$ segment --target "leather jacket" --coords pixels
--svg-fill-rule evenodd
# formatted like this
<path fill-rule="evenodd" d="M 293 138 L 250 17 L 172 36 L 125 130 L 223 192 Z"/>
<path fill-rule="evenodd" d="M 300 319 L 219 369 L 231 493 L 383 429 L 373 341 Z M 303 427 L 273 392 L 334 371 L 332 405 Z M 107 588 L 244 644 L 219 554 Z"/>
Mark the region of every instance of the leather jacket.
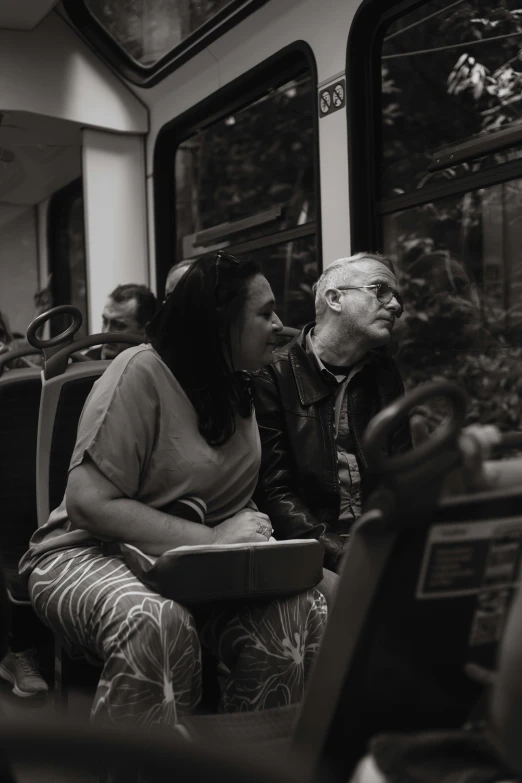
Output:
<path fill-rule="evenodd" d="M 306 335 L 315 324 L 308 324 L 290 343 L 275 351 L 273 364 L 253 374 L 255 408 L 262 444 L 262 459 L 259 479 L 254 498 L 260 509 L 270 517 L 276 539 L 317 538 L 325 547 L 325 566 L 334 570 L 346 540 L 339 535 L 340 488 L 335 435 L 335 402 L 336 384 L 321 374 L 313 357 L 306 352 Z M 361 475 L 361 492 L 363 504 L 378 482 L 379 476 L 371 473 L 361 443 L 364 430 L 373 416 L 405 392 L 396 364 L 384 352 L 372 351 L 369 355 L 370 361 L 353 377 L 347 388 L 350 429 L 356 446 L 356 456 Z M 390 436 L 387 451 L 390 455 L 404 452 L 411 447 L 409 425 L 404 423 Z"/>

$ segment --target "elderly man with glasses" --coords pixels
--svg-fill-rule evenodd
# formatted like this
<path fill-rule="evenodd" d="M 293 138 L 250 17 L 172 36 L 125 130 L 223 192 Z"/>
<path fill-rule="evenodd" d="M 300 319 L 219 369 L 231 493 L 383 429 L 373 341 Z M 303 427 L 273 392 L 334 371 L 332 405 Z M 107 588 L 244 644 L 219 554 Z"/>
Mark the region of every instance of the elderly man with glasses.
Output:
<path fill-rule="evenodd" d="M 405 391 L 397 368 L 385 350 L 396 318 L 400 318 L 403 308 L 392 263 L 384 255 L 363 252 L 334 262 L 326 268 L 315 286 L 316 323 L 307 324 L 291 343 L 275 351 L 275 363 L 254 374 L 256 413 L 262 441 L 262 466 L 255 500 L 270 519 L 277 539 L 316 538 L 325 546 L 325 569 L 337 570 L 353 524 L 360 514 L 366 498 L 380 478 L 368 470 L 366 457 L 361 445 L 363 433 L 372 417 Z M 393 434 L 388 445 L 390 455 L 400 453 L 411 447 L 409 426 L 405 424 Z"/>

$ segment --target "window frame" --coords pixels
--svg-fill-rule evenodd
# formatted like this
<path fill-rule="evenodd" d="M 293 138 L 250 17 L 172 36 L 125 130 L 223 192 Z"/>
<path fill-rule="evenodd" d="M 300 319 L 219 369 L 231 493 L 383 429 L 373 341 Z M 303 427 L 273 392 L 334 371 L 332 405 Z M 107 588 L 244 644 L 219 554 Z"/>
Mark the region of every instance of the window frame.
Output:
<path fill-rule="evenodd" d="M 62 0 L 61 9 L 64 17 L 84 39 L 97 55 L 102 57 L 122 76 L 135 85 L 146 88 L 153 86 L 239 23 L 252 13 L 265 4 L 269 0 L 231 0 L 230 7 L 223 9 L 179 44 L 173 48 L 152 65 L 142 65 L 136 62 L 96 18 L 86 6 L 84 0 Z"/>
<path fill-rule="evenodd" d="M 398 17 L 425 4 L 428 0 L 362 0 L 352 22 L 348 36 L 346 60 L 347 88 L 346 106 L 350 211 L 350 227 L 352 252 L 379 250 L 382 244 L 381 213 L 379 198 L 379 163 L 381 155 L 381 46 L 385 29 Z M 365 128 L 367 133 L 361 133 L 361 128 Z"/>
<path fill-rule="evenodd" d="M 161 128 L 155 143 L 153 170 L 155 238 L 156 246 L 156 283 L 159 299 L 163 296 L 167 272 L 176 260 L 176 221 L 171 218 L 177 213 L 175 207 L 176 192 L 174 174 L 175 157 L 179 145 L 196 132 L 245 107 L 306 70 L 310 72 L 314 94 L 317 95 L 317 69 L 314 54 L 309 44 L 303 41 L 297 41 L 282 49 L 215 92 L 210 96 L 167 123 Z M 315 140 L 313 154 L 316 207 L 315 230 L 318 270 L 322 270 L 322 247 L 319 157 L 319 120 L 316 100 L 314 99 L 313 127 Z M 242 253 L 312 234 L 302 226 L 296 226 L 280 232 L 236 244 L 230 247 L 231 252 Z"/>
<path fill-rule="evenodd" d="M 363 0 L 353 20 L 348 39 L 346 71 L 348 75 L 346 109 L 347 113 L 351 239 L 353 252 L 368 250 L 372 251 L 381 249 L 383 236 L 381 219 L 385 216 L 439 199 L 522 177 L 522 159 L 508 162 L 483 170 L 459 176 L 453 181 L 441 182 L 382 200 L 379 196 L 379 170 L 382 146 L 381 87 L 381 46 L 385 31 L 393 21 L 408 12 L 427 4 L 428 0 Z M 479 155 L 482 146 L 496 149 L 501 141 L 497 133 L 473 143 Z M 522 127 L 509 129 L 515 143 L 522 135 Z M 368 128 L 368 133 L 360 134 L 360 127 Z"/>

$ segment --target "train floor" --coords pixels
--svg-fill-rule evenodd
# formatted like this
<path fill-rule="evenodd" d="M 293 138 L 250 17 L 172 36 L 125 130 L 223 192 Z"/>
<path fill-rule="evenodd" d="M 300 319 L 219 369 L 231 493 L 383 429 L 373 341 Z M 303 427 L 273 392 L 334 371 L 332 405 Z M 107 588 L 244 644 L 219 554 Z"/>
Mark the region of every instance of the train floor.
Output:
<path fill-rule="evenodd" d="M 12 693 L 12 684 L 0 678 L 0 712 L 3 718 L 24 722 L 25 718 L 52 722 L 60 713 L 56 709 L 53 688 L 52 658 L 48 651 L 47 655 L 42 656 L 41 672 L 49 685 L 49 694 L 28 698 L 19 698 Z M 87 723 L 96 685 L 96 671 L 87 665 L 79 663 L 72 672 L 68 692 L 67 716 L 73 720 Z M 45 767 L 26 761 L 16 765 L 13 770 L 15 783 L 74 783 L 97 783 L 99 777 L 90 771 L 78 769 L 73 771 L 54 766 Z M 30 752 L 28 742 L 28 757 Z"/>
<path fill-rule="evenodd" d="M 49 632 L 42 627 L 34 626 L 38 642 L 39 670 L 49 686 L 49 694 L 28 698 L 21 698 L 12 694 L 12 684 L 0 678 L 0 715 L 5 718 L 23 722 L 25 718 L 46 721 L 52 721 L 65 715 L 71 721 L 88 723 L 89 715 L 101 669 L 93 666 L 83 659 L 65 660 L 67 667 L 66 677 L 68 698 L 66 710 L 57 707 L 53 688 L 54 674 L 54 649 L 53 640 Z M 14 776 L 16 783 L 98 783 L 106 777 L 100 776 L 91 771 L 77 769 L 73 771 L 53 766 L 44 768 L 25 762 L 14 768 Z M 219 687 L 216 672 L 216 662 L 211 659 L 205 659 L 203 667 L 203 699 L 197 711 L 204 713 L 216 712 L 219 696 Z M 0 783 L 4 782 L 0 771 Z"/>

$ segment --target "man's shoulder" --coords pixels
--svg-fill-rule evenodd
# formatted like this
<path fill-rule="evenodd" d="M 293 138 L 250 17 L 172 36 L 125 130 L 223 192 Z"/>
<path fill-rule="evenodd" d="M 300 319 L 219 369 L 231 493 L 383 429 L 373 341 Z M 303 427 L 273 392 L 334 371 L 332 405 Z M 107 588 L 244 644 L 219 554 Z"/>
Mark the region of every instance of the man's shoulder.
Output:
<path fill-rule="evenodd" d="M 301 333 L 285 344 L 275 349 L 273 353 L 273 362 L 252 374 L 254 378 L 262 379 L 268 381 L 273 381 L 278 376 L 284 376 L 291 371 L 291 352 L 296 350 L 295 346 L 298 343 Z"/>

